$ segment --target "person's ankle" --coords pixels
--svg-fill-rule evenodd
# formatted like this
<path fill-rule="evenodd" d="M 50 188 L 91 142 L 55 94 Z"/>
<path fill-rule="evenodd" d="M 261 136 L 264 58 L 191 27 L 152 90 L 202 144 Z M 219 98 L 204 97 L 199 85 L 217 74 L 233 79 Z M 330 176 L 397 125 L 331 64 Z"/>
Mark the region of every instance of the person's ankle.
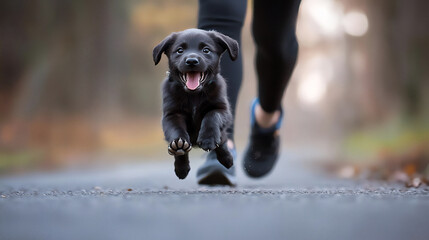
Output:
<path fill-rule="evenodd" d="M 263 110 L 262 107 L 258 104 L 257 103 L 255 110 L 255 118 L 258 125 L 263 128 L 269 128 L 275 125 L 276 125 L 279 120 L 281 113 L 279 110 L 274 111 L 276 112 L 269 113 Z"/>

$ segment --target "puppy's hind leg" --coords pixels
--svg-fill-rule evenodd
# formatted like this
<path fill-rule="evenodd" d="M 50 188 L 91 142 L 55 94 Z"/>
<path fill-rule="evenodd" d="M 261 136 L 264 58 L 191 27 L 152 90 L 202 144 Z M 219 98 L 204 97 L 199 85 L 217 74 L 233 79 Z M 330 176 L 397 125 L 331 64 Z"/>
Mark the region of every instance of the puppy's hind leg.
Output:
<path fill-rule="evenodd" d="M 225 142 L 215 149 L 215 150 L 218 161 L 225 167 L 228 169 L 233 166 L 233 157 L 228 149 L 227 144 L 226 142 Z"/>
<path fill-rule="evenodd" d="M 185 179 L 187 176 L 190 170 L 189 157 L 187 152 L 186 154 L 182 155 L 178 155 L 174 156 L 175 160 L 175 162 L 174 163 L 176 176 L 180 179 Z"/>

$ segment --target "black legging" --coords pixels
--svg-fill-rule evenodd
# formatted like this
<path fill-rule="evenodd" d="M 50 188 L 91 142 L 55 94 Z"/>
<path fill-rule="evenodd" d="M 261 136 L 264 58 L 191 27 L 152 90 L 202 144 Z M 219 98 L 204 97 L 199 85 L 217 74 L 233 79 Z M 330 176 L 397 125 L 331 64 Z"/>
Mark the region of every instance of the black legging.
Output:
<path fill-rule="evenodd" d="M 267 112 L 273 112 L 280 108 L 283 95 L 288 82 L 294 68 L 298 52 L 298 45 L 295 32 L 297 15 L 300 3 L 300 0 L 254 0 L 252 30 L 254 39 L 256 46 L 256 68 L 258 80 L 258 95 L 262 109 Z M 231 37 L 238 41 L 241 48 L 241 32 L 244 21 L 247 5 L 247 0 L 199 0 L 198 28 L 208 30 L 215 30 Z M 239 57 L 233 63 L 228 56 L 224 55 L 221 61 L 221 71 L 227 82 L 228 90 L 228 95 L 234 119 L 237 99 L 242 80 L 243 71 L 242 68 L 242 55 L 240 50 Z M 229 137 L 233 139 L 234 128 L 233 125 L 229 131 Z"/>

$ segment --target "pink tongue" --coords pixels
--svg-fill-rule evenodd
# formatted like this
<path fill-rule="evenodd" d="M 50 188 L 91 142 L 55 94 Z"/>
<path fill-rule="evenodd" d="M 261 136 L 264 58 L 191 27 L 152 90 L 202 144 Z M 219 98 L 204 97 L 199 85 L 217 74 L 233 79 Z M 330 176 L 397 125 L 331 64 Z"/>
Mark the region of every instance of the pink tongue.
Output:
<path fill-rule="evenodd" d="M 195 90 L 199 85 L 200 73 L 198 72 L 188 72 L 190 73 L 186 73 L 186 77 L 187 81 L 186 82 L 186 86 L 191 90 Z"/>

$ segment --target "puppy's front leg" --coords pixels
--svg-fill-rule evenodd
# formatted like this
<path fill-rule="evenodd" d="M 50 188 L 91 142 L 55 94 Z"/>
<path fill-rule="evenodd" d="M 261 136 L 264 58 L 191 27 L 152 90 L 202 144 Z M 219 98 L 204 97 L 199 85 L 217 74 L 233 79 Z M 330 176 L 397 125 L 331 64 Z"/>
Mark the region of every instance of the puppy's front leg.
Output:
<path fill-rule="evenodd" d="M 208 151 L 214 150 L 217 147 L 222 143 L 226 141 L 226 136 L 221 136 L 225 134 L 220 130 L 225 127 L 226 120 L 224 115 L 222 111 L 216 110 L 212 110 L 205 115 L 202 121 L 197 141 L 197 143 L 203 150 Z"/>
<path fill-rule="evenodd" d="M 187 176 L 190 169 L 189 163 L 188 154 L 192 147 L 190 143 L 189 136 L 186 130 L 186 126 L 185 117 L 180 114 L 174 114 L 168 115 L 168 114 L 163 118 L 162 122 L 165 138 L 169 143 L 168 148 L 168 152 L 170 155 L 174 155 L 175 161 L 175 172 L 179 179 L 183 179 Z"/>
<path fill-rule="evenodd" d="M 170 143 L 181 138 L 186 142 L 190 143 L 189 138 L 189 136 L 187 132 L 186 124 L 184 115 L 177 113 L 173 114 L 175 113 L 168 114 L 169 113 L 165 114 L 162 120 L 162 125 L 164 133 L 165 139 Z"/>
<path fill-rule="evenodd" d="M 226 134 L 225 128 L 229 120 L 229 112 L 220 110 L 213 110 L 205 115 L 203 119 L 197 142 L 201 148 L 207 151 L 215 150 L 219 162 L 227 168 L 230 168 L 233 164 L 233 158 L 227 147 L 226 140 L 227 139 Z"/>
<path fill-rule="evenodd" d="M 185 116 L 178 114 L 168 114 L 163 118 L 162 122 L 165 138 L 169 142 L 168 151 L 170 155 L 178 156 L 183 155 L 191 150 L 191 146 L 188 133 L 186 127 Z"/>

